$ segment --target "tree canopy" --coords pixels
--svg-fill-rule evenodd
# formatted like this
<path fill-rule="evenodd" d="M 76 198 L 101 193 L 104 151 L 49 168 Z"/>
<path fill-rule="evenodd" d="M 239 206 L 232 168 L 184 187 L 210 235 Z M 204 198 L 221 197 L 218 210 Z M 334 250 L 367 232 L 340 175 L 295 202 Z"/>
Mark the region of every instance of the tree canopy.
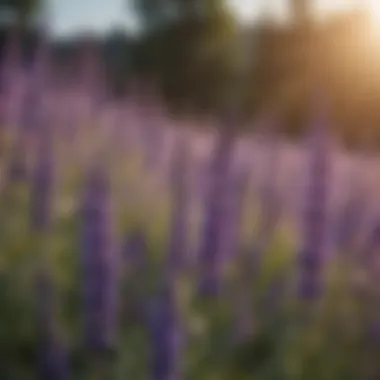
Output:
<path fill-rule="evenodd" d="M 3 20 L 9 17 L 9 13 L 13 19 L 14 18 L 17 23 L 24 26 L 30 22 L 42 8 L 45 4 L 45 0 L 0 0 L 0 15 L 2 16 Z"/>
<path fill-rule="evenodd" d="M 231 86 L 231 81 L 236 72 L 236 46 L 237 30 L 235 22 L 224 0 L 158 0 L 154 1 L 142 0 L 135 0 L 135 8 L 141 24 L 141 37 L 137 47 L 135 62 L 135 67 L 140 74 L 151 79 L 162 90 L 170 105 L 182 111 L 191 109 L 195 107 L 199 110 L 214 110 L 225 101 Z"/>

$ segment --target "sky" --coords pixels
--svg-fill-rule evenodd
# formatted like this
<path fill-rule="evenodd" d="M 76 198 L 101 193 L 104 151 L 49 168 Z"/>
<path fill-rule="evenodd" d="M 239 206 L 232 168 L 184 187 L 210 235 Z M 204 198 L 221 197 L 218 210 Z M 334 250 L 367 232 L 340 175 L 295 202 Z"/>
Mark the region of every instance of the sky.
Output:
<path fill-rule="evenodd" d="M 58 36 L 64 36 L 85 30 L 90 31 L 104 32 L 113 26 L 120 26 L 133 29 L 135 22 L 132 12 L 128 12 L 126 5 L 126 0 L 49 0 L 49 11 L 51 22 L 51 27 L 54 34 Z M 268 13 L 280 19 L 286 17 L 287 13 L 287 0 L 229 0 L 238 17 L 244 22 L 254 20 L 259 14 Z M 348 7 L 352 3 L 359 0 L 317 0 L 317 9 L 322 10 L 341 10 Z"/>

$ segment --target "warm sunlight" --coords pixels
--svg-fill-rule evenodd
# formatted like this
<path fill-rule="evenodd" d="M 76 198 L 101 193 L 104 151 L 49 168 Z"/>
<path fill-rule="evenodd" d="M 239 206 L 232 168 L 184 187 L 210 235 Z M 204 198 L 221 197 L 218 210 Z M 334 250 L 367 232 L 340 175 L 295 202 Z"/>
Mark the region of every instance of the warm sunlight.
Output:
<path fill-rule="evenodd" d="M 380 1 L 378 0 L 367 0 L 368 2 L 368 6 L 375 23 L 379 24 L 380 26 Z"/>
<path fill-rule="evenodd" d="M 372 36 L 375 40 L 374 42 L 378 44 L 378 41 L 380 33 L 380 1 L 378 0 L 366 0 L 367 10 L 368 8 L 371 23 L 370 28 Z"/>

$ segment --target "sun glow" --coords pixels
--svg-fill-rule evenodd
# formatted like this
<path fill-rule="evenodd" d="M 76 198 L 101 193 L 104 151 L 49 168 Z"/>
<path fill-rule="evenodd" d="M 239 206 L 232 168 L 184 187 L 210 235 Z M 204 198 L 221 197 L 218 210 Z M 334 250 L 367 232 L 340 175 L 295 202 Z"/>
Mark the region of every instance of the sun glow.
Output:
<path fill-rule="evenodd" d="M 367 0 L 369 10 L 373 19 L 374 24 L 375 22 L 380 28 L 380 1 L 378 0 Z"/>

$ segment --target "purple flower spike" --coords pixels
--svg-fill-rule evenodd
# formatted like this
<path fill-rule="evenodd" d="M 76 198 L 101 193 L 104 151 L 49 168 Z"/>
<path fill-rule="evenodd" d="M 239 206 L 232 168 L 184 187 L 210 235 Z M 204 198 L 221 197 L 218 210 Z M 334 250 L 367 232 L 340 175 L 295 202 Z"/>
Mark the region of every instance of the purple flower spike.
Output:
<path fill-rule="evenodd" d="M 116 251 L 113 246 L 111 226 L 110 193 L 109 184 L 105 173 L 99 168 L 95 168 L 90 174 L 86 188 L 82 211 L 83 233 L 82 267 L 83 275 L 84 297 L 83 303 L 84 309 L 84 319 L 85 343 L 90 350 L 99 351 L 106 351 L 113 350 L 115 345 L 117 317 L 117 289 L 118 283 Z"/>
<path fill-rule="evenodd" d="M 224 128 L 221 133 L 213 158 L 211 188 L 210 186 L 206 208 L 205 223 L 203 228 L 201 244 L 199 256 L 200 274 L 200 293 L 207 296 L 214 296 L 219 293 L 221 284 L 221 277 L 222 259 L 221 255 L 222 237 L 224 225 L 224 207 L 227 184 L 226 178 L 228 178 L 233 154 L 234 140 L 233 131 L 228 128 Z"/>
<path fill-rule="evenodd" d="M 330 180 L 329 140 L 325 124 L 326 120 L 321 118 L 324 114 L 318 113 L 316 116 L 316 122 L 312 130 L 312 134 L 310 142 L 310 159 L 308 171 L 309 180 L 306 197 L 306 207 L 303 222 L 304 229 L 303 242 L 303 247 L 299 256 L 299 268 L 300 272 L 299 293 L 301 299 L 312 300 L 318 298 L 322 290 L 322 266 L 327 254 L 326 249 L 326 237 L 328 217 L 327 213 L 329 184 Z M 320 109 L 319 112 L 324 112 L 324 109 Z"/>
<path fill-rule="evenodd" d="M 156 301 L 152 306 L 148 320 L 151 337 L 153 353 L 152 362 L 152 379 L 157 380 L 179 380 L 182 378 L 181 373 L 181 356 L 183 345 L 183 339 L 177 307 L 172 290 L 167 289 Z"/>

